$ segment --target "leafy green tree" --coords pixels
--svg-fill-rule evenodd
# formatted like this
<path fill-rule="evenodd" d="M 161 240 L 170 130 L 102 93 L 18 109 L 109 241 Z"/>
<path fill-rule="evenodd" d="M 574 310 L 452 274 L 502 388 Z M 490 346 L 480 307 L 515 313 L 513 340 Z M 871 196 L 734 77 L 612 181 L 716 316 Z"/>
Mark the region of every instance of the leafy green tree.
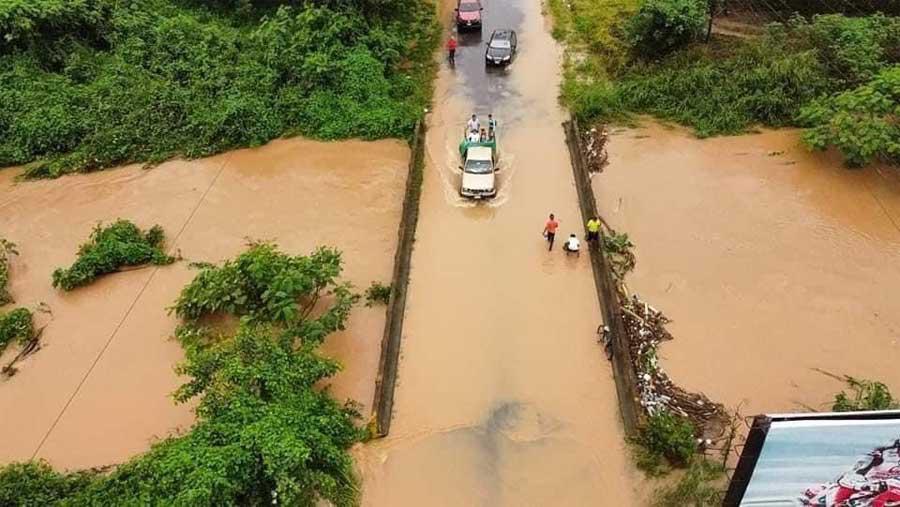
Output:
<path fill-rule="evenodd" d="M 331 248 L 320 248 L 309 256 L 292 256 L 279 251 L 272 243 L 252 243 L 246 252 L 220 266 L 206 265 L 193 281 L 183 289 L 173 308 L 177 315 L 183 319 L 194 320 L 210 315 L 222 313 L 248 317 L 259 322 L 274 322 L 293 330 L 305 340 L 320 344 L 329 333 L 342 329 L 352 307 L 360 297 L 352 293 L 349 284 L 338 281 L 342 270 L 341 253 Z M 318 303 L 327 296 L 332 303 L 328 308 L 312 317 Z"/>
<path fill-rule="evenodd" d="M 843 154 L 849 166 L 862 166 L 876 159 L 894 163 L 900 162 L 900 64 L 884 70 L 868 83 L 855 89 L 813 101 L 802 110 L 799 119 L 802 125 L 808 127 L 803 136 L 804 141 L 814 149 L 823 150 L 833 145 Z"/>
<path fill-rule="evenodd" d="M 72 498 L 88 487 L 95 478 L 95 474 L 91 472 L 81 472 L 65 474 L 54 471 L 44 460 L 23 463 L 13 463 L 0 468 L 0 505 L 5 506 L 40 507 L 45 506 L 58 505 L 68 498 Z"/>

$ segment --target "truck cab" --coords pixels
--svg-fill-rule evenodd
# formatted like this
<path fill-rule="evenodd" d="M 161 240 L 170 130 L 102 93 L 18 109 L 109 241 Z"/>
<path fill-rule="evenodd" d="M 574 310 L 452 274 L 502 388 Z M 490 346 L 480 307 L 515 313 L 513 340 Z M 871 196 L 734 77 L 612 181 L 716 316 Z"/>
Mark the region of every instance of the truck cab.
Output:
<path fill-rule="evenodd" d="M 495 173 L 496 169 L 495 150 L 490 146 L 483 146 L 481 142 L 467 147 L 463 155 L 464 159 L 460 193 L 464 197 L 478 199 L 494 197 L 497 193 Z"/>

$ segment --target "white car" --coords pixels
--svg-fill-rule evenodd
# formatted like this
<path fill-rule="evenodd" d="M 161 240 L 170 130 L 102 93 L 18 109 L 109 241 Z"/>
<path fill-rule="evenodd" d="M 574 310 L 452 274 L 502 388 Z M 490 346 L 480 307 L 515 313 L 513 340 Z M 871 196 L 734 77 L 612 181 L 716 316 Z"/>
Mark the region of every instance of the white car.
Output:
<path fill-rule="evenodd" d="M 477 199 L 493 197 L 497 194 L 495 174 L 496 170 L 492 147 L 485 146 L 471 146 L 466 151 L 464 164 L 461 168 L 463 172 L 460 191 L 461 196 Z"/>

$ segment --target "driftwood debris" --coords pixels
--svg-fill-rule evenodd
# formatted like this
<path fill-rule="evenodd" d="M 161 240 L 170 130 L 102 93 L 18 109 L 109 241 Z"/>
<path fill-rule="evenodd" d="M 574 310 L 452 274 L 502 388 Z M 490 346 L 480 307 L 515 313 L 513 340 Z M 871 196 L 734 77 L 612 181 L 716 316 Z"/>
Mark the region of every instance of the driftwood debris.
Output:
<path fill-rule="evenodd" d="M 603 250 L 609 262 L 616 287 L 619 310 L 624 326 L 632 363 L 634 370 L 641 407 L 646 414 L 651 416 L 661 411 L 667 411 L 689 419 L 704 442 L 721 438 L 727 430 L 730 417 L 723 405 L 712 401 L 702 393 L 691 393 L 675 384 L 662 369 L 656 353 L 660 343 L 674 339 L 665 327 L 670 321 L 663 313 L 629 292 L 624 280 L 635 264 L 635 257 L 631 250 L 633 246 L 626 234 L 619 234 L 603 220 Z M 581 132 L 581 145 L 590 173 L 600 173 L 608 160 L 606 145 L 609 134 L 605 128 L 596 127 Z"/>
<path fill-rule="evenodd" d="M 15 365 L 20 361 L 26 358 L 41 349 L 41 344 L 40 339 L 46 326 L 43 326 L 37 330 L 31 338 L 26 342 L 24 344 L 16 356 L 6 365 L 0 369 L 0 378 L 4 379 L 8 379 L 15 375 L 18 371 Z"/>
<path fill-rule="evenodd" d="M 657 355 L 657 348 L 662 342 L 672 340 L 672 336 L 664 327 L 670 321 L 663 313 L 644 302 L 635 294 L 628 298 L 622 298 L 622 314 L 629 343 L 638 384 L 641 405 L 649 416 L 664 410 L 688 418 L 703 435 L 721 432 L 728 416 L 723 406 L 713 402 L 703 394 L 688 392 L 674 383 L 660 367 Z"/>
<path fill-rule="evenodd" d="M 589 174 L 595 174 L 601 172 L 608 162 L 608 154 L 605 146 L 608 139 L 608 131 L 604 128 L 598 129 L 592 128 L 582 133 L 581 145 L 583 148 Z"/>

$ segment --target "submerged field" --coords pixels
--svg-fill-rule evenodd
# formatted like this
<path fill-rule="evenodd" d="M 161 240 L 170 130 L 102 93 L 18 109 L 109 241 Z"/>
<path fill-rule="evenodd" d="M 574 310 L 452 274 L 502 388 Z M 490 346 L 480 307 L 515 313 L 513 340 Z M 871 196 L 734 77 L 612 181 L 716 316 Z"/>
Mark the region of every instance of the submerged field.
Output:
<path fill-rule="evenodd" d="M 0 462 L 42 458 L 65 470 L 115 464 L 148 449 L 151 442 L 190 427 L 193 420 L 190 405 L 176 405 L 170 395 L 183 381 L 172 369 L 184 357 L 180 345 L 171 338 L 178 320 L 167 312 L 180 291 L 197 273 L 187 265 L 195 261 L 220 262 L 244 250 L 247 239 L 273 240 L 286 252 L 305 255 L 321 244 L 336 247 L 344 253 L 345 276 L 360 292 L 374 280 L 389 283 L 410 150 L 400 141 L 321 143 L 297 138 L 193 161 L 174 160 L 148 171 L 134 165 L 101 173 L 41 182 L 14 184 L 15 168 L 0 171 L 0 231 L 20 249 L 11 266 L 11 293 L 20 307 L 46 302 L 53 315 L 37 313 L 38 325 L 47 324 L 40 350 L 18 365 L 18 374 L 0 384 Z M 122 216 L 144 226 L 162 224 L 168 235 L 167 244 L 185 258 L 179 263 L 109 275 L 88 286 L 65 294 L 50 287 L 52 269 L 72 263 L 77 249 L 98 221 L 111 222 Z M 353 399 L 362 404 L 365 415 L 372 398 L 384 318 L 383 307 L 367 308 L 360 304 L 352 310 L 347 330 L 328 337 L 322 350 L 343 363 L 346 369 L 334 378 L 333 393 L 338 400 Z M 3 356 L 4 362 L 16 352 L 10 348 Z"/>
<path fill-rule="evenodd" d="M 678 384 L 703 393 L 744 415 L 830 409 L 835 394 L 846 386 L 820 371 L 880 381 L 897 390 L 900 380 L 895 365 L 900 358 L 900 304 L 894 295 L 900 292 L 900 179 L 893 168 L 878 165 L 857 171 L 843 169 L 838 154 L 812 154 L 802 147 L 796 130 L 767 131 L 757 134 L 701 140 L 680 128 L 668 128 L 646 120 L 639 127 L 614 130 L 609 142 L 609 166 L 592 180 L 601 212 L 614 228 L 627 233 L 635 245 L 636 269 L 625 279 L 630 289 L 671 317 L 675 341 L 661 345 L 662 365 Z"/>

